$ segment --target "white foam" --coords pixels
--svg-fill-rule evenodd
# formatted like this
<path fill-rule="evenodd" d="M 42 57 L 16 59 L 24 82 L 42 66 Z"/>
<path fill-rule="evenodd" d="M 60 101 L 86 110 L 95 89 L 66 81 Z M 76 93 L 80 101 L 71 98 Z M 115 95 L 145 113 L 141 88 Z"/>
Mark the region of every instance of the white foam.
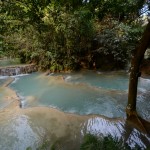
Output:
<path fill-rule="evenodd" d="M 103 74 L 103 72 L 97 71 L 97 74 Z"/>
<path fill-rule="evenodd" d="M 66 78 L 65 76 L 65 81 L 70 81 L 72 77 L 71 76 L 67 76 Z"/>
<path fill-rule="evenodd" d="M 54 75 L 54 73 L 50 73 L 49 75 L 52 76 L 50 75 Z"/>
<path fill-rule="evenodd" d="M 26 76 L 30 74 L 18 74 L 20 75 L 9 76 L 12 77 L 17 77 Z"/>
<path fill-rule="evenodd" d="M 15 78 L 14 79 L 14 80 L 11 84 L 17 83 L 16 82 L 20 79 L 17 77 Z"/>
<path fill-rule="evenodd" d="M 0 76 L 0 79 L 7 79 L 9 77 L 7 76 Z"/>
<path fill-rule="evenodd" d="M 150 83 L 150 79 L 148 79 L 140 77 L 140 80 L 142 80 Z"/>
<path fill-rule="evenodd" d="M 19 74 L 21 75 L 9 76 L 12 77 L 15 79 L 11 84 L 12 84 L 16 83 L 19 79 L 19 77 L 28 75 L 30 74 Z"/>
<path fill-rule="evenodd" d="M 146 93 L 147 91 L 148 90 L 142 87 L 139 87 L 138 90 L 143 93 Z"/>
<path fill-rule="evenodd" d="M 15 77 L 13 78 L 17 77 L 29 75 L 30 74 L 19 74 L 19 75 L 7 76 L 0 76 L 0 79 L 7 79 L 9 77 Z"/>

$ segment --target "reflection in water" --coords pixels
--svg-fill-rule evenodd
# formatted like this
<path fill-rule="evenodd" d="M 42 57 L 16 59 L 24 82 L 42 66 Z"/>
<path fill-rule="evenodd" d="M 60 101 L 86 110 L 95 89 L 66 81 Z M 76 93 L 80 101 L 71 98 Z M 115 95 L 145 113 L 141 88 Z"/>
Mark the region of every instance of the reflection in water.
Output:
<path fill-rule="evenodd" d="M 51 145 L 56 142 L 61 150 L 78 150 L 80 146 L 82 137 L 87 133 L 91 133 L 96 135 L 103 136 L 111 135 L 120 139 L 129 144 L 133 148 L 137 144 L 143 149 L 150 144 L 150 137 L 144 134 L 123 119 L 111 119 L 101 116 L 102 114 L 111 118 L 125 116 L 124 109 L 126 105 L 127 95 L 127 88 L 113 89 L 100 86 L 101 79 L 102 75 L 96 74 L 98 82 L 90 80 L 92 72 L 89 76 L 84 77 L 82 72 L 74 75 L 48 76 L 45 77 L 40 74 L 36 74 L 20 77 L 10 85 L 22 98 L 24 109 L 20 109 L 15 93 L 6 87 L 1 88 L 0 96 L 4 103 L 7 97 L 12 103 L 0 109 L 0 149 L 22 150 L 30 146 L 35 150 L 44 140 L 49 140 Z M 139 90 L 138 99 L 138 108 L 143 108 L 146 110 L 139 110 L 144 117 L 149 119 L 149 105 L 148 101 L 150 93 Z M 143 82 L 138 86 L 148 91 L 149 84 L 146 85 L 147 81 L 140 79 Z M 82 115 L 79 115 L 66 113 L 50 107 L 56 107 L 61 110 L 68 112 L 74 112 Z M 123 82 L 127 81 L 127 77 L 121 77 L 119 82 L 123 80 Z M 87 78 L 88 83 L 82 80 L 82 78 Z M 99 115 L 84 115 L 82 114 L 101 114 Z M 51 106 L 49 107 L 40 107 L 42 106 Z"/>

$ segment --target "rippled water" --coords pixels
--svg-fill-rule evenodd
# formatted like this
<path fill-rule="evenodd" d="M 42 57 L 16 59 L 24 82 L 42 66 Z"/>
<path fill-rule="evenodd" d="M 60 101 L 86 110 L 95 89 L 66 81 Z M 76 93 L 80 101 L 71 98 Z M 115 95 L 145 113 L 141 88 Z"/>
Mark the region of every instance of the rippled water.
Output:
<path fill-rule="evenodd" d="M 87 133 L 89 133 L 100 136 L 105 136 L 110 135 L 115 138 L 122 139 L 133 148 L 137 145 L 144 149 L 150 144 L 150 137 L 147 135 L 141 132 L 123 119 L 116 118 L 118 117 L 125 118 L 125 109 L 127 102 L 128 74 L 122 73 L 104 73 L 89 71 L 82 71 L 80 72 L 65 74 L 52 74 L 48 76 L 45 76 L 39 73 L 30 74 L 30 75 L 16 77 L 10 87 L 15 90 L 21 99 L 22 106 L 24 109 L 19 108 L 18 104 L 13 103 L 14 99 L 13 98 L 14 93 L 11 93 L 8 88 L 0 88 L 0 149 L 5 150 L 24 150 L 30 146 L 35 149 L 43 142 L 46 140 L 50 141 L 50 145 L 56 143 L 61 150 L 78 150 L 80 146 L 82 137 Z M 150 80 L 141 78 L 139 80 L 137 107 L 138 111 L 143 118 L 150 120 L 150 104 L 149 100 L 150 94 Z M 2 105 L 8 102 L 6 106 Z"/>
<path fill-rule="evenodd" d="M 124 107 L 126 104 L 126 94 L 127 86 L 123 88 L 122 84 L 127 85 L 127 76 L 117 76 L 119 75 L 114 76 L 108 74 L 108 81 L 107 77 L 95 73 L 89 72 L 81 72 L 76 74 L 70 75 L 59 75 L 54 76 L 42 77 L 38 74 L 33 74 L 28 76 L 20 77 L 11 85 L 11 88 L 15 89 L 22 99 L 22 103 L 23 107 L 43 106 L 47 106 L 57 108 L 66 112 L 81 114 L 99 114 L 104 115 L 110 117 L 116 117 L 125 116 L 124 111 Z M 112 88 L 111 81 L 113 82 L 115 89 Z M 116 78 L 118 80 L 115 85 L 114 83 Z M 119 83 L 120 79 L 125 83 Z M 105 85 L 105 81 L 108 83 Z M 121 88 L 119 90 L 119 84 Z"/>
<path fill-rule="evenodd" d="M 106 116 L 111 118 L 118 117 L 125 117 L 125 110 L 127 103 L 128 76 L 127 74 L 118 72 L 119 73 L 104 73 L 89 71 L 82 71 L 82 72 L 66 74 L 52 74 L 49 76 L 45 76 L 45 77 L 40 74 L 33 74 L 16 78 L 16 81 L 11 84 L 11 88 L 15 89 L 22 100 L 22 105 L 24 108 L 29 107 L 42 106 L 46 106 L 50 107 L 57 108 L 63 111 L 68 112 L 79 114 L 98 114 Z M 150 114 L 149 103 L 150 103 L 147 94 L 150 89 L 150 80 L 140 78 L 139 83 L 138 105 L 138 109 L 141 115 L 146 119 L 150 119 L 149 112 Z M 147 110 L 142 111 L 144 106 Z"/>

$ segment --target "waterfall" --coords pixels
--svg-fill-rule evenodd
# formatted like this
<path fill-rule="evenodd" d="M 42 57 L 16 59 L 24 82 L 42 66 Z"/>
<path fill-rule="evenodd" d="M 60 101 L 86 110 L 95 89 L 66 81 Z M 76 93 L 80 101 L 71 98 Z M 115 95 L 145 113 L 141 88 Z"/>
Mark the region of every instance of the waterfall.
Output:
<path fill-rule="evenodd" d="M 0 67 L 0 75 L 3 76 L 13 76 L 21 74 L 25 74 L 34 72 L 38 70 L 36 65 L 25 65 L 21 66 L 20 64 L 20 66 L 6 67 Z"/>

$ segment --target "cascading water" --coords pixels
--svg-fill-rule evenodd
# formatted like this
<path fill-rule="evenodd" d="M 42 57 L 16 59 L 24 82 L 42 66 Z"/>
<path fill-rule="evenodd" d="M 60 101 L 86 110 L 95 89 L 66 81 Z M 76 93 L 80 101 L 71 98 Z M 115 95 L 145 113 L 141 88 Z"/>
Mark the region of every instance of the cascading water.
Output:
<path fill-rule="evenodd" d="M 29 146 L 36 148 L 40 142 L 43 136 L 50 140 L 52 144 L 56 141 L 61 141 L 61 149 L 79 149 L 80 139 L 84 134 L 88 133 L 105 136 L 110 134 L 114 137 L 123 138 L 133 149 L 137 143 L 141 148 L 145 149 L 150 141 L 150 137 L 141 133 L 137 130 L 131 127 L 126 123 L 124 119 L 120 119 L 117 117 L 125 118 L 125 109 L 127 102 L 128 75 L 124 73 L 104 73 L 89 71 L 82 71 L 77 73 L 63 74 L 52 74 L 48 76 L 41 75 L 40 73 L 36 73 L 24 76 L 17 77 L 10 86 L 13 90 L 14 89 L 21 99 L 22 105 L 24 109 L 15 108 L 15 109 L 8 108 L 4 111 L 0 112 L 3 116 L 0 120 L 0 134 L 2 135 L 0 138 L 0 149 L 4 149 L 8 146 L 15 150 L 16 149 L 22 150 Z M 149 94 L 150 84 L 150 80 L 141 78 L 139 79 L 138 94 L 138 102 L 137 106 L 139 114 L 145 119 L 150 120 L 149 114 L 150 112 Z M 2 100 L 3 96 L 1 96 Z"/>
<path fill-rule="evenodd" d="M 20 74 L 24 74 L 31 73 L 37 71 L 37 66 L 35 65 L 22 65 L 18 66 L 6 67 L 0 67 L 0 75 L 3 76 L 15 76 Z"/>

